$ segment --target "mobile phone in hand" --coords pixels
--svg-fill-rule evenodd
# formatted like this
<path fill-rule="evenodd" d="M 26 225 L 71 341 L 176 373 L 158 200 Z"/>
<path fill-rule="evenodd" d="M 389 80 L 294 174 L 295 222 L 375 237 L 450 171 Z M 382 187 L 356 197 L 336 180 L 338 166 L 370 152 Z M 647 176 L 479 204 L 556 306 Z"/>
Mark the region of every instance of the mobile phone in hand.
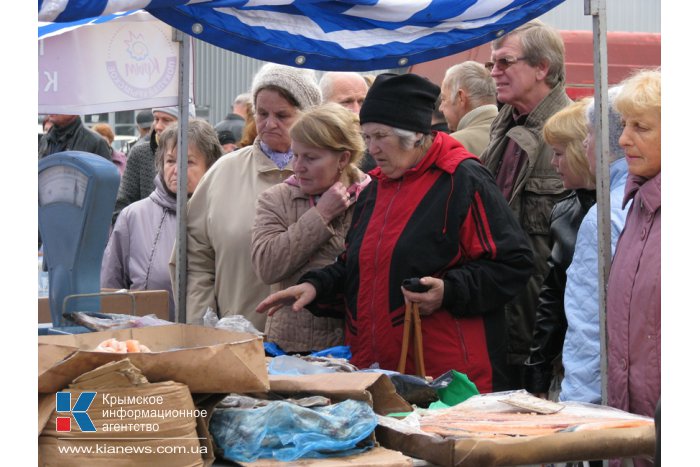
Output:
<path fill-rule="evenodd" d="M 420 278 L 416 277 L 411 278 L 402 280 L 402 286 L 407 290 L 418 293 L 422 293 L 427 291 L 432 287 L 420 283 Z"/>

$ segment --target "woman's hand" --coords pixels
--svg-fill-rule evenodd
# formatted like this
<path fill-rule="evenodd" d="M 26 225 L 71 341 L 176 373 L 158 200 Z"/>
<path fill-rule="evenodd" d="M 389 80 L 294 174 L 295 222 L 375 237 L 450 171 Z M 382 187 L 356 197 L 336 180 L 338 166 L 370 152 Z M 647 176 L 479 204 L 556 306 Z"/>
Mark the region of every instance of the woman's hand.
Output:
<path fill-rule="evenodd" d="M 317 203 L 316 207 L 321 215 L 325 220 L 327 224 L 347 210 L 347 208 L 355 202 L 354 196 L 351 196 L 342 182 L 336 182 L 324 192 Z"/>
<path fill-rule="evenodd" d="M 301 310 L 315 299 L 317 293 L 315 287 L 309 283 L 305 282 L 304 283 L 296 285 L 270 295 L 259 304 L 256 308 L 256 312 L 261 313 L 268 312 L 268 316 L 271 316 L 282 307 L 292 305 L 292 310 L 296 312 Z"/>
<path fill-rule="evenodd" d="M 431 288 L 424 293 L 418 293 L 409 291 L 403 287 L 401 288 L 404 296 L 407 308 L 411 302 L 417 303 L 420 315 L 425 316 L 430 315 L 441 307 L 444 294 L 444 284 L 443 280 L 429 276 L 425 276 L 420 279 L 420 283 Z"/>

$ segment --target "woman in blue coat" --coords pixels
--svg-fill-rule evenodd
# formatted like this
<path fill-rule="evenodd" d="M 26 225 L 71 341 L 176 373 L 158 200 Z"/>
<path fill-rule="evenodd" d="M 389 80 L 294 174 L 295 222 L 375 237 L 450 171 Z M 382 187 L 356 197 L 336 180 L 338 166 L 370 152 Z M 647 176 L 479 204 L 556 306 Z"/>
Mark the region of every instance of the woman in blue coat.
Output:
<path fill-rule="evenodd" d="M 565 309 L 568 326 L 565 337 L 562 358 L 564 369 L 564 376 L 561 387 L 560 400 L 601 403 L 599 302 L 598 295 L 598 223 L 597 204 L 588 211 L 581 224 L 576 241 L 574 256 L 567 272 L 568 278 L 565 293 Z M 610 206 L 612 255 L 614 253 L 618 238 L 624 226 L 628 208 L 623 207 L 624 190 L 628 172 L 624 151 L 620 147 L 618 142 L 623 129 L 619 114 L 613 110 L 613 102 L 619 91 L 620 87 L 610 88 L 608 95 L 609 142 L 610 152 Z M 588 135 L 584 143 L 592 173 L 596 173 L 595 131 L 593 127 L 593 101 L 587 109 Z"/>

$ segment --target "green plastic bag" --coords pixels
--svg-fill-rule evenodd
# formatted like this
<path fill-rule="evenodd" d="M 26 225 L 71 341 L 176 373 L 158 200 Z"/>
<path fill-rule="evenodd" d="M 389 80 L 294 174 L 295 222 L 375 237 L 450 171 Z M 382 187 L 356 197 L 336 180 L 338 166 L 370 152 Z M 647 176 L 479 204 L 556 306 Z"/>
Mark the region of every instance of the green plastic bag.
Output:
<path fill-rule="evenodd" d="M 451 407 L 460 403 L 475 395 L 479 394 L 478 390 L 475 384 L 468 378 L 466 374 L 453 370 L 441 376 L 433 382 L 433 387 L 437 386 L 436 389 L 440 400 L 431 404 L 429 407 L 431 409 Z M 440 387 L 441 379 L 443 383 L 449 381 L 446 386 Z"/>

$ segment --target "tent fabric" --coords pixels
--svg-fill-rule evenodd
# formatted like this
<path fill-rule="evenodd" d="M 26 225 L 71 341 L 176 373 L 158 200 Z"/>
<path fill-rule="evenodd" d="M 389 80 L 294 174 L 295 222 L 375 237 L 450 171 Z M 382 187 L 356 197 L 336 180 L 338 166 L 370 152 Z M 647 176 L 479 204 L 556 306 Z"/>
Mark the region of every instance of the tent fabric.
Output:
<path fill-rule="evenodd" d="M 40 27 L 39 38 L 51 28 L 50 34 L 60 33 L 61 25 L 74 28 L 82 22 L 104 21 L 122 11 L 143 9 L 164 22 L 199 39 L 230 51 L 262 60 L 318 70 L 344 70 L 365 71 L 403 67 L 447 56 L 488 42 L 555 7 L 565 0 L 364 0 L 346 1 L 298 0 L 39 0 L 39 21 L 55 23 Z"/>

